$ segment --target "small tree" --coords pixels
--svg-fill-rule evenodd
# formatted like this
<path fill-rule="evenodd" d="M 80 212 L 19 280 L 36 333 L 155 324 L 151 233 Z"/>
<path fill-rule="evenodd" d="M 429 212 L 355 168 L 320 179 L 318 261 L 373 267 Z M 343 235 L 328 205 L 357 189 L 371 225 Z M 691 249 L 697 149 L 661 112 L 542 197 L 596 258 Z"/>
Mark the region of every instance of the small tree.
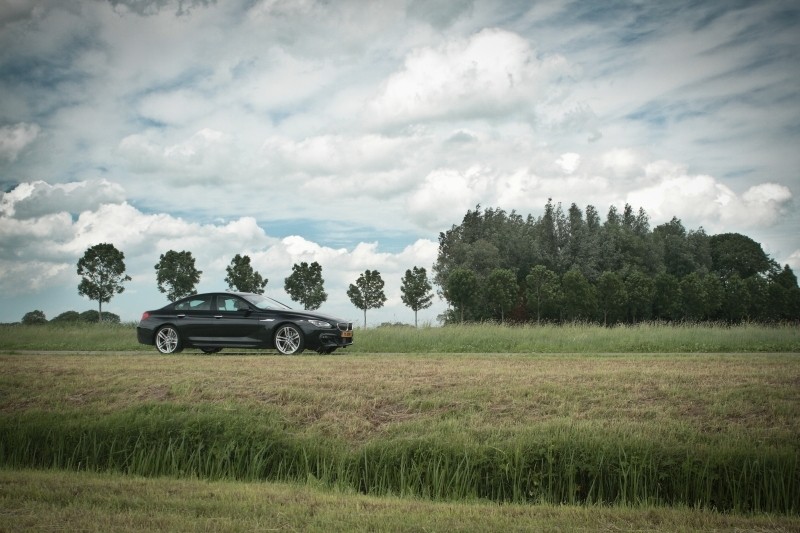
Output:
<path fill-rule="evenodd" d="M 504 318 L 506 311 L 510 310 L 516 303 L 518 298 L 519 288 L 516 276 L 510 269 L 502 269 L 498 268 L 493 270 L 487 278 L 486 287 L 486 300 L 490 306 L 495 311 L 499 311 L 501 322 L 504 322 Z"/>
<path fill-rule="evenodd" d="M 124 254 L 109 243 L 102 243 L 89 248 L 77 264 L 77 272 L 82 278 L 78 288 L 79 295 L 86 296 L 91 300 L 98 300 L 98 313 L 102 318 L 102 304 L 109 301 L 116 294 L 121 294 L 124 290 L 123 283 L 132 279 L 125 274 Z"/>
<path fill-rule="evenodd" d="M 564 311 L 568 320 L 591 320 L 594 314 L 596 306 L 596 294 L 594 288 L 577 268 L 573 268 L 562 276 L 562 288 L 564 296 Z"/>
<path fill-rule="evenodd" d="M 379 308 L 383 306 L 387 299 L 383 291 L 384 283 L 380 274 L 377 270 L 367 270 L 360 275 L 355 284 L 350 284 L 348 289 L 347 294 L 353 304 L 364 312 L 364 326 L 366 329 L 366 314 L 368 309 Z"/>
<path fill-rule="evenodd" d="M 624 282 L 617 272 L 606 271 L 601 274 L 597 281 L 596 290 L 598 303 L 603 316 L 603 324 L 608 325 L 609 315 L 614 320 L 623 313 L 628 300 L 628 297 Z"/>
<path fill-rule="evenodd" d="M 189 251 L 178 252 L 171 250 L 160 256 L 160 261 L 155 266 L 158 288 L 160 292 L 167 293 L 167 298 L 172 301 L 194 294 L 196 285 L 199 281 L 202 272 L 195 269 L 195 260 Z"/>
<path fill-rule="evenodd" d="M 245 255 L 236 254 L 232 260 L 230 265 L 226 268 L 227 274 L 225 281 L 230 289 L 234 289 L 241 292 L 248 292 L 262 295 L 269 280 L 262 277 L 259 273 L 255 271 L 251 265 L 251 260 L 249 256 Z"/>
<path fill-rule="evenodd" d="M 538 325 L 541 320 L 541 315 L 542 307 L 554 302 L 558 300 L 558 295 L 560 288 L 560 282 L 556 273 L 548 269 L 543 265 L 536 265 L 526 278 L 528 300 L 531 305 L 535 304 L 537 320 Z"/>
<path fill-rule="evenodd" d="M 630 273 L 625 281 L 625 288 L 628 299 L 628 307 L 632 322 L 635 323 L 639 320 L 649 318 L 651 312 L 654 288 L 654 281 L 637 269 Z"/>
<path fill-rule="evenodd" d="M 23 316 L 22 320 L 22 324 L 27 325 L 39 325 L 46 324 L 47 320 L 44 312 L 40 310 L 35 310 L 27 313 Z"/>
<path fill-rule="evenodd" d="M 703 318 L 706 304 L 705 301 L 706 296 L 701 277 L 695 271 L 681 279 L 679 283 L 681 307 L 683 315 L 683 319 L 693 321 L 699 320 Z"/>
<path fill-rule="evenodd" d="M 655 318 L 662 320 L 674 320 L 680 318 L 681 312 L 680 287 L 678 279 L 670 273 L 662 272 L 657 275 L 654 279 L 653 298 L 653 314 Z"/>
<path fill-rule="evenodd" d="M 322 277 L 322 268 L 318 262 L 310 263 L 302 262 L 299 264 L 294 264 L 292 268 L 292 274 L 284 279 L 284 289 L 291 299 L 302 304 L 306 310 L 317 310 L 327 299 L 327 294 L 324 290 L 324 281 Z"/>
<path fill-rule="evenodd" d="M 401 299 L 403 303 L 414 311 L 415 321 L 415 327 L 418 327 L 417 314 L 419 309 L 426 309 L 431 307 L 433 298 L 432 287 L 427 277 L 426 269 L 421 267 L 414 266 L 412 270 L 406 270 L 405 275 L 401 281 Z"/>
<path fill-rule="evenodd" d="M 475 301 L 478 285 L 477 277 L 473 271 L 465 268 L 456 268 L 450 274 L 447 280 L 445 291 L 445 296 L 454 306 L 459 311 L 460 319 L 460 323 L 464 322 L 465 309 Z"/>

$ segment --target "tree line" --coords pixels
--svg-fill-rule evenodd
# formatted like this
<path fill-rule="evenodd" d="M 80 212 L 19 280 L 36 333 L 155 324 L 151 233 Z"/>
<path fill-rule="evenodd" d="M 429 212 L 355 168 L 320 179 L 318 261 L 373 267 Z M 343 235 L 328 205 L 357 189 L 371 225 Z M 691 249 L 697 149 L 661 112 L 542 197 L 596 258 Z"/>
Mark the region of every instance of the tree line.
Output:
<path fill-rule="evenodd" d="M 132 279 L 125 274 L 124 254 L 109 243 L 101 243 L 87 249 L 77 264 L 77 273 L 81 278 L 77 293 L 98 302 L 97 318 L 106 316 L 102 310 L 103 303 L 108 303 L 114 295 L 124 292 L 124 283 Z M 155 266 L 157 288 L 173 302 L 195 293 L 202 274 L 196 267 L 195 259 L 190 251 L 170 250 L 160 256 L 159 261 Z M 291 274 L 284 279 L 284 289 L 291 299 L 307 310 L 317 310 L 327 299 L 321 265 L 317 262 L 293 264 Z M 363 311 L 365 328 L 368 310 L 382 307 L 387 299 L 384 292 L 385 283 L 379 271 L 366 269 L 348 288 L 347 296 L 354 305 Z M 226 268 L 225 282 L 230 290 L 260 294 L 264 293 L 268 280 L 253 268 L 250 257 L 246 255 L 236 254 Z M 425 268 L 415 266 L 406 272 L 401 281 L 401 299 L 414 313 L 416 327 L 418 311 L 430 307 L 434 296 Z M 23 323 L 45 323 L 46 319 L 41 311 L 32 311 L 24 316 Z"/>
<path fill-rule="evenodd" d="M 542 215 L 536 218 L 492 208 L 468 210 L 461 223 L 439 234 L 439 249 L 432 280 L 449 307 L 439 319 L 445 323 L 472 321 L 556 322 L 586 321 L 605 324 L 636 323 L 644 320 L 679 321 L 776 322 L 800 320 L 800 289 L 793 270 L 772 260 L 757 242 L 736 232 L 709 236 L 702 228 L 688 231 L 677 217 L 652 229 L 647 213 L 626 204 L 622 212 L 612 205 L 603 220 L 592 204 L 581 210 L 574 202 L 567 211 L 549 199 Z M 124 283 L 132 279 L 125 274 L 124 254 L 108 242 L 89 247 L 78 262 L 79 294 L 98 302 L 97 318 L 107 318 L 101 307 L 124 290 Z M 157 288 L 172 302 L 194 293 L 201 276 L 191 252 L 171 250 L 161 255 L 155 267 Z M 328 298 L 319 262 L 293 264 L 292 273 L 284 279 L 284 289 L 291 299 L 309 310 L 318 309 Z M 386 301 L 383 278 L 378 270 L 366 270 L 346 290 L 352 304 L 363 311 L 365 328 L 368 310 L 382 307 Z M 425 268 L 414 266 L 401 279 L 401 299 L 414 313 L 430 307 L 435 294 Z M 226 269 L 225 281 L 231 290 L 263 294 L 269 280 L 254 270 L 249 256 L 237 254 Z M 25 316 L 31 324 L 44 321 L 44 313 L 38 310 Z"/>
<path fill-rule="evenodd" d="M 674 321 L 778 322 L 800 320 L 800 292 L 795 274 L 787 264 L 782 268 L 764 252 L 760 244 L 737 232 L 709 236 L 702 228 L 688 231 L 677 217 L 652 229 L 646 211 L 626 205 L 621 214 L 615 206 L 610 207 L 604 221 L 591 204 L 582 211 L 574 202 L 566 212 L 549 199 L 542 216 L 536 218 L 493 208 L 468 210 L 461 223 L 439 234 L 439 253 L 432 272 L 441 295 L 451 305 L 443 318 L 447 322 L 503 320 L 544 322 L 589 321 L 605 324 L 634 323 L 645 320 Z"/>

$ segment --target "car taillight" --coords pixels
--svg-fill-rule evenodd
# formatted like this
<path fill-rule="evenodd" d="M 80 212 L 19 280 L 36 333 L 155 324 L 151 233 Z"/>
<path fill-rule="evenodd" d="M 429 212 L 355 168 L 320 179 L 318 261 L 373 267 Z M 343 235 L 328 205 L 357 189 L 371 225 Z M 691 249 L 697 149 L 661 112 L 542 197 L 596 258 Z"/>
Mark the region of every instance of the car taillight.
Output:
<path fill-rule="evenodd" d="M 142 321 L 146 320 L 151 315 L 147 312 L 144 312 L 141 318 Z"/>

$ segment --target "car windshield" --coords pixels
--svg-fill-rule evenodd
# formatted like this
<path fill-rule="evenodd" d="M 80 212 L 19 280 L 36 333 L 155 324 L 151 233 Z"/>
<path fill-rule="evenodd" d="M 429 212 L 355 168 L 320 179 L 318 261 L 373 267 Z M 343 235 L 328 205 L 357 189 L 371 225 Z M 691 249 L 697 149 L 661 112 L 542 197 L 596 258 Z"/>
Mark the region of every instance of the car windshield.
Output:
<path fill-rule="evenodd" d="M 261 295 L 253 294 L 242 295 L 245 299 L 258 308 L 267 310 L 272 309 L 291 309 L 289 306 L 271 298 Z"/>

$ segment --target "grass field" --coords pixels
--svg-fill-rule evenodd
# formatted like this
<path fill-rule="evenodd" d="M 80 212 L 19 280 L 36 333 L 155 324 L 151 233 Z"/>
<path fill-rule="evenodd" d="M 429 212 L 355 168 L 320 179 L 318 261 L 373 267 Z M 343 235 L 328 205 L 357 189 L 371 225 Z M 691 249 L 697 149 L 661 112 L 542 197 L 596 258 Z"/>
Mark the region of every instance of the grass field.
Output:
<path fill-rule="evenodd" d="M 33 517 L 40 507 L 73 517 L 76 530 L 98 513 L 98 524 L 130 519 L 129 528 L 147 529 L 154 519 L 168 524 L 196 508 L 197 528 L 252 529 L 251 518 L 286 529 L 383 530 L 511 529 L 517 523 L 545 530 L 593 529 L 592 520 L 619 530 L 797 530 L 800 511 L 800 361 L 796 350 L 797 332 L 794 328 L 647 327 L 610 329 L 585 326 L 530 328 L 384 328 L 357 332 L 362 345 L 379 347 L 373 352 L 346 351 L 329 356 L 286 357 L 259 351 L 205 355 L 193 350 L 167 357 L 118 341 L 133 334 L 131 325 L 89 330 L 0 326 L 0 495 L 9 514 Z M 30 330 L 62 334 L 62 347 L 33 350 Z M 245 517 L 240 512 L 254 494 L 303 504 L 262 505 Z M 485 353 L 456 352 L 455 346 L 478 348 L 482 338 L 507 349 Z M 711 353 L 678 346 L 728 346 Z M 79 487 L 109 487 L 102 498 Z M 414 346 L 438 344 L 441 348 L 413 354 Z M 586 346 L 619 347 L 609 353 L 587 351 Z M 662 349 L 641 353 L 641 338 Z M 130 509 L 122 503 L 128 490 L 137 494 Z M 81 496 L 71 503 L 57 503 L 69 491 Z M 204 500 L 204 490 L 218 496 Z M 535 342 L 538 350 L 521 351 Z M 63 348 L 78 343 L 83 350 Z"/>

